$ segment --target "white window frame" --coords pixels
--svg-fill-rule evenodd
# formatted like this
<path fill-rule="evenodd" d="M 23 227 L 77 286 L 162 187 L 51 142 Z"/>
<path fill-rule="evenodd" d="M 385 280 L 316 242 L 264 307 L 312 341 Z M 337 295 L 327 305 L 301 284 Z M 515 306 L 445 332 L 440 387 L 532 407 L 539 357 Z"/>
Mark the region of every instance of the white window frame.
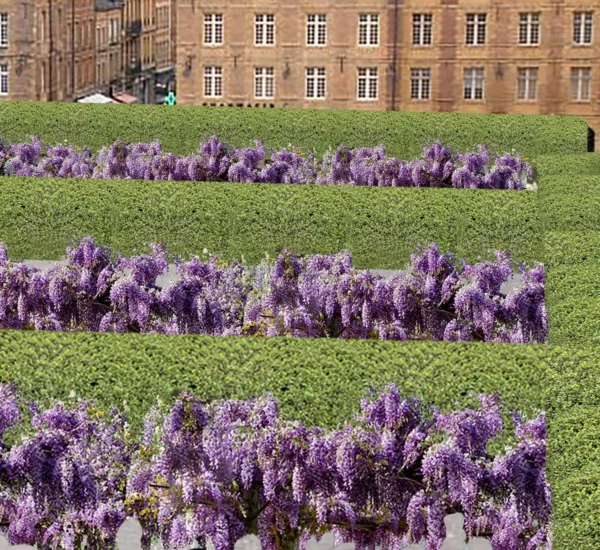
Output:
<path fill-rule="evenodd" d="M 579 46 L 588 46 L 593 44 L 594 34 L 594 13 L 591 11 L 576 11 L 573 15 L 573 44 Z M 590 32 L 586 37 L 586 31 Z"/>
<path fill-rule="evenodd" d="M 9 64 L 0 64 L 0 96 L 8 95 L 9 91 Z"/>
<path fill-rule="evenodd" d="M 591 97 L 591 67 L 571 67 L 571 91 L 570 95 L 572 101 L 579 102 L 589 102 Z M 576 82 L 577 90 L 575 94 L 573 93 L 575 81 Z M 587 81 L 587 87 L 585 84 Z"/>
<path fill-rule="evenodd" d="M 323 47 L 327 45 L 327 18 L 326 14 L 307 14 L 306 41 L 306 45 L 312 47 Z"/>
<path fill-rule="evenodd" d="M 417 14 L 413 14 L 413 22 L 412 45 L 421 46 L 431 46 L 433 41 L 433 15 L 430 13 L 419 13 Z M 428 36 L 428 41 L 424 39 Z M 426 30 L 429 32 L 426 34 Z"/>
<path fill-rule="evenodd" d="M 204 88 L 203 90 L 205 98 L 218 98 L 223 97 L 223 68 L 220 66 L 204 66 L 204 80 L 203 84 Z"/>
<path fill-rule="evenodd" d="M 517 101 L 533 102 L 538 100 L 539 76 L 539 67 L 519 67 L 517 70 Z"/>
<path fill-rule="evenodd" d="M 255 46 L 274 46 L 276 42 L 275 35 L 276 35 L 275 22 L 275 14 L 255 14 L 255 41 L 254 39 Z"/>
<path fill-rule="evenodd" d="M 527 12 L 519 14 L 518 43 L 521 46 L 539 46 L 541 39 L 541 25 L 539 12 Z M 535 36 L 534 29 L 536 30 L 537 36 Z M 524 30 L 524 42 L 523 39 L 523 32 Z M 538 39 L 534 41 L 534 37 Z"/>
<path fill-rule="evenodd" d="M 274 67 L 255 67 L 255 99 L 273 99 L 275 96 L 275 76 Z"/>
<path fill-rule="evenodd" d="M 375 13 L 361 13 L 359 16 L 358 41 L 358 46 L 363 47 L 374 47 L 379 46 L 380 39 L 379 36 L 379 14 Z"/>
<path fill-rule="evenodd" d="M 8 13 L 0 13 L 0 47 L 9 47 L 9 17 Z"/>
<path fill-rule="evenodd" d="M 204 32 L 203 43 L 206 46 L 222 46 L 224 41 L 224 33 L 223 14 L 217 13 L 204 13 L 204 19 L 203 34 Z"/>
<path fill-rule="evenodd" d="M 306 67 L 306 79 L 305 94 L 307 100 L 322 100 L 326 99 L 327 93 L 327 72 L 325 67 Z M 312 94 L 308 92 L 312 89 Z"/>
<path fill-rule="evenodd" d="M 485 98 L 485 67 L 467 67 L 464 69 L 463 86 L 463 100 L 468 101 L 483 101 Z M 481 97 L 476 97 L 476 91 L 481 89 Z M 470 93 L 467 97 L 467 89 L 470 89 Z M 480 88 L 477 84 L 481 84 Z"/>
<path fill-rule="evenodd" d="M 357 99 L 360 101 L 377 101 L 379 98 L 378 91 L 379 93 L 379 76 L 377 67 L 358 67 L 357 92 Z"/>
<path fill-rule="evenodd" d="M 425 67 L 426 68 L 419 67 L 411 68 L 410 91 L 410 98 L 414 101 L 431 101 L 431 68 Z M 412 92 L 416 90 L 417 91 L 416 96 Z"/>
<path fill-rule="evenodd" d="M 468 13 L 466 16 L 466 30 L 465 43 L 469 46 L 481 46 L 486 44 L 487 38 L 487 13 Z M 483 38 L 480 38 L 480 30 L 482 29 Z M 472 35 L 470 34 L 470 30 L 472 31 Z M 469 41 L 471 37 L 473 41 Z"/>

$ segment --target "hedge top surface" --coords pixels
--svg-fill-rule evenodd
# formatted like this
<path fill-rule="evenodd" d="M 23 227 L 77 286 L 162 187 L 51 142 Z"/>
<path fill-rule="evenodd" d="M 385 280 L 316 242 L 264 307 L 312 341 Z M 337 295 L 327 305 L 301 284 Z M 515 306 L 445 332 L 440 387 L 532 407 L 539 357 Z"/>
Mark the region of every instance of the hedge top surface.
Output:
<path fill-rule="evenodd" d="M 563 155 L 543 155 L 539 157 L 532 163 L 539 177 L 567 175 L 596 175 L 600 176 L 600 153 L 583 153 L 585 154 Z"/>
<path fill-rule="evenodd" d="M 94 152 L 118 138 L 132 142 L 145 142 L 160 139 L 165 150 L 177 154 L 189 154 L 196 150 L 201 140 L 213 134 L 237 147 L 251 145 L 255 139 L 262 139 L 268 147 L 281 148 L 290 144 L 322 154 L 330 147 L 343 143 L 349 147 L 385 145 L 390 155 L 407 161 L 419 155 L 426 143 L 439 138 L 445 145 L 464 151 L 473 149 L 477 144 L 487 144 L 492 152 L 505 153 L 514 150 L 529 158 L 547 154 L 574 154 L 587 152 L 587 122 L 581 117 L 549 116 L 330 110 L 320 109 L 258 109 L 185 106 L 169 107 L 155 105 L 87 104 L 52 102 L 23 102 L 5 101 L 0 104 L 0 125 L 3 137 L 13 142 L 26 140 L 31 135 L 40 134 L 44 143 L 68 142 L 80 146 L 89 146 Z"/>

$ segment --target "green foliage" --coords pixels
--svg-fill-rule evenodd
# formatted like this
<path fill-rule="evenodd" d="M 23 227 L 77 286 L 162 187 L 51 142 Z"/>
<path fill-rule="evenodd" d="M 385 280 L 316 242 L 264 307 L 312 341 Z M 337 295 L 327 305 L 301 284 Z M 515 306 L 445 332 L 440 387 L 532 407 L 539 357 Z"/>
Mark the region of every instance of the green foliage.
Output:
<path fill-rule="evenodd" d="M 541 181 L 538 193 L 540 204 L 541 219 L 545 227 L 553 231 L 590 231 L 600 229 L 600 176 L 562 175 L 563 176 L 545 176 Z"/>
<path fill-rule="evenodd" d="M 600 441 L 600 346 L 574 346 L 552 347 L 552 351 L 545 356 L 548 369 L 547 409 L 549 424 L 548 451 L 548 474 L 552 489 L 555 522 L 553 547 L 562 550 L 596 550 L 600 546 Z"/>
<path fill-rule="evenodd" d="M 560 175 L 600 175 L 600 153 L 582 153 L 584 154 L 561 155 L 543 155 L 531 161 L 539 177 L 543 179 L 547 176 Z"/>
<path fill-rule="evenodd" d="M 545 346 L 497 344 L 425 342 L 394 342 L 316 339 L 225 337 L 11 331 L 0 331 L 0 381 L 16 380 L 27 398 L 65 399 L 73 389 L 81 397 L 96 399 L 102 407 L 119 406 L 126 400 L 136 427 L 157 396 L 167 399 L 185 389 L 207 399 L 255 397 L 270 391 L 279 399 L 284 417 L 332 428 L 352 417 L 370 387 L 378 389 L 391 382 L 395 382 L 405 396 L 418 396 L 448 412 L 461 406 L 475 406 L 477 393 L 499 392 L 506 406 L 532 415 L 543 408 L 544 371 L 540 368 L 539 355 Z"/>
<path fill-rule="evenodd" d="M 600 264 L 600 231 L 553 231 L 549 228 L 544 234 L 544 264 L 547 270 L 562 266 L 568 267 L 570 265 L 576 266 L 583 265 L 587 266 Z"/>
<path fill-rule="evenodd" d="M 600 231 L 555 231 L 544 233 L 544 261 L 547 275 L 546 298 L 549 316 L 549 342 L 555 344 L 579 343 L 584 344 L 600 343 Z"/>
<path fill-rule="evenodd" d="M 87 235 L 127 256 L 145 243 L 165 241 L 170 253 L 186 256 L 200 253 L 204 248 L 227 259 L 244 257 L 251 264 L 286 247 L 299 254 L 334 253 L 344 249 L 351 250 L 356 267 L 402 269 L 416 249 L 435 241 L 443 251 L 451 251 L 466 261 L 492 257 L 492 250 L 509 249 L 517 261 L 532 263 L 541 259 L 541 235 L 538 229 L 537 201 L 535 192 L 496 190 L 365 188 L 338 186 L 215 183 L 154 181 L 16 178 L 4 178 L 0 187 L 0 242 L 7 244 L 10 258 L 55 260 L 65 256 L 65 247 Z"/>
<path fill-rule="evenodd" d="M 44 142 L 68 142 L 81 146 L 88 146 L 94 151 L 118 138 L 128 141 L 152 141 L 160 138 L 165 150 L 178 154 L 189 154 L 196 150 L 200 141 L 212 134 L 238 147 L 249 146 L 256 139 L 262 139 L 268 147 L 279 148 L 292 144 L 321 154 L 330 147 L 343 143 L 348 146 L 375 146 L 383 143 L 391 155 L 408 161 L 421 153 L 424 145 L 433 138 L 465 152 L 482 143 L 488 144 L 492 152 L 509 153 L 513 148 L 529 159 L 546 154 L 577 154 L 587 152 L 587 122 L 579 117 L 408 112 L 305 109 L 261 109 L 178 106 L 168 110 L 156 105 L 101 105 L 55 102 L 0 102 L 0 125 L 2 136 L 11 141 L 21 141 L 33 134 L 40 134 Z"/>

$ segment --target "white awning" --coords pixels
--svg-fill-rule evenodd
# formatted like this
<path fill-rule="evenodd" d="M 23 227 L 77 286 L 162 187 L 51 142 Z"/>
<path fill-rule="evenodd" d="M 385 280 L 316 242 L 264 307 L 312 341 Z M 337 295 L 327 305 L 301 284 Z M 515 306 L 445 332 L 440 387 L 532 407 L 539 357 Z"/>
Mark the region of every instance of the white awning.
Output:
<path fill-rule="evenodd" d="M 96 93 L 78 100 L 78 102 L 87 103 L 118 103 L 115 100 L 100 93 Z"/>

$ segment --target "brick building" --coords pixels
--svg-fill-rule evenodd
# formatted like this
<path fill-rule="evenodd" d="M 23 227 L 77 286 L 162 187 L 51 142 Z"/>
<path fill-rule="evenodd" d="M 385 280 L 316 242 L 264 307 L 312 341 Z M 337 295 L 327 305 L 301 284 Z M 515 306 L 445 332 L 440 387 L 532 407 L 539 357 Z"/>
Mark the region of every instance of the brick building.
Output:
<path fill-rule="evenodd" d="M 68 99 L 75 100 L 90 94 L 94 92 L 96 87 L 95 38 L 95 0 L 64 0 L 66 20 L 66 77 L 64 81 L 68 82 L 67 91 Z"/>
<path fill-rule="evenodd" d="M 61 32 L 65 19 L 64 0 L 40 0 L 36 2 L 29 0 L 0 0 L 0 99 L 21 100 L 64 100 L 66 95 L 65 70 L 66 51 L 65 33 Z M 21 21 L 29 21 L 28 25 L 17 24 Z"/>
<path fill-rule="evenodd" d="M 249 0 L 236 2 L 179 0 L 177 31 L 177 96 L 180 104 L 407 110 L 582 115 L 592 127 L 600 135 L 600 6 L 597 0 L 534 0 L 525 4 L 517 1 L 435 0 L 425 2 L 414 0 L 300 0 L 293 2 L 270 0 Z"/>
<path fill-rule="evenodd" d="M 96 90 L 108 96 L 122 89 L 122 60 L 121 43 L 122 21 L 122 10 L 125 1 L 117 0 L 96 0 Z"/>
<path fill-rule="evenodd" d="M 156 77 L 155 85 L 156 93 L 156 103 L 162 103 L 169 91 L 173 89 L 175 76 L 174 67 L 174 53 L 175 49 L 174 45 L 173 34 L 174 27 L 173 22 L 174 0 L 156 0 L 155 8 L 156 12 L 155 47 Z"/>

